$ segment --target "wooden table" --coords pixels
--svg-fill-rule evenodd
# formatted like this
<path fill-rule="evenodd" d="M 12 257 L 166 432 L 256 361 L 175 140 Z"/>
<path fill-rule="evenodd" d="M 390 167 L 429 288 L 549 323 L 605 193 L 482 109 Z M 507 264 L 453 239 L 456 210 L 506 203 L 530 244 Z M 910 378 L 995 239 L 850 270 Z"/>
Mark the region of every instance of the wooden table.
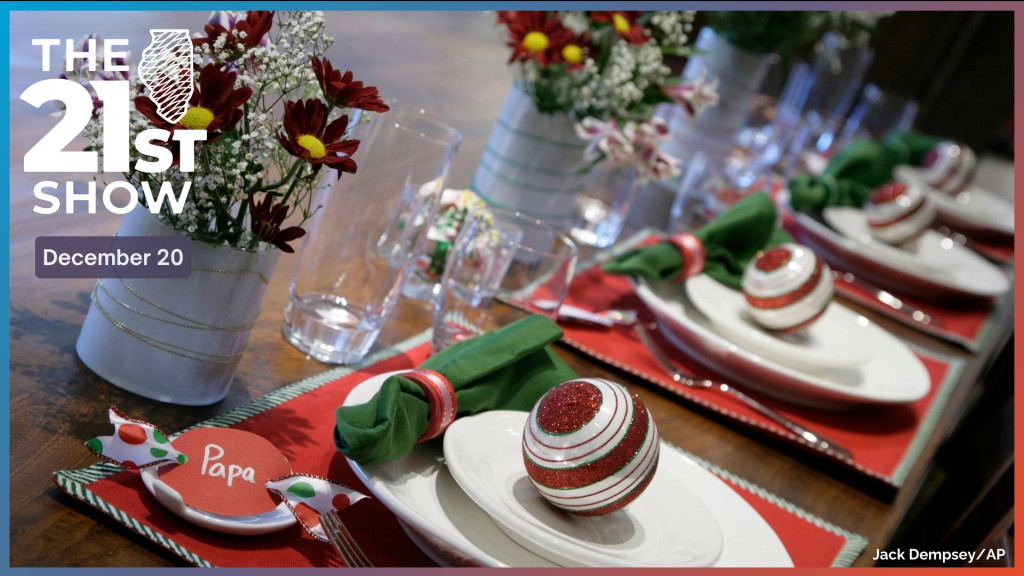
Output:
<path fill-rule="evenodd" d="M 148 40 L 148 28 L 201 27 L 206 13 L 80 13 L 12 14 L 11 37 L 11 361 L 10 398 L 11 566 L 164 566 L 181 564 L 179 560 L 129 532 L 96 511 L 64 495 L 51 481 L 52 471 L 89 466 L 96 458 L 81 445 L 85 439 L 110 432 L 105 410 L 112 405 L 172 432 L 209 418 L 294 381 L 325 371 L 329 366 L 309 359 L 282 339 L 280 328 L 295 256 L 284 254 L 272 279 L 263 310 L 228 398 L 214 405 L 200 408 L 166 405 L 129 394 L 97 378 L 76 357 L 74 345 L 89 304 L 93 280 L 40 280 L 33 275 L 34 238 L 41 235 L 106 235 L 116 230 L 119 218 L 108 214 L 36 215 L 31 186 L 46 175 L 22 173 L 21 157 L 54 121 L 17 99 L 28 84 L 54 75 L 40 72 L 38 52 L 30 38 L 77 38 L 94 31 L 108 38 L 128 37 L 136 59 Z M 414 102 L 436 113 L 461 131 L 465 140 L 451 170 L 451 185 L 466 188 L 511 79 L 501 31 L 493 25 L 492 15 L 481 13 L 330 13 L 327 22 L 338 40 L 329 55 L 337 67 L 352 68 L 360 79 L 379 86 L 382 94 Z M 872 316 L 900 337 L 966 360 L 966 367 L 934 435 L 905 484 L 890 502 L 841 481 L 805 453 L 756 438 L 697 412 L 623 374 L 610 371 L 587 358 L 560 346 L 559 352 L 578 373 L 611 378 L 633 386 L 652 410 L 663 438 L 761 486 L 826 520 L 868 538 L 868 547 L 855 564 L 871 565 L 875 549 L 884 547 L 915 495 L 937 446 L 954 423 L 986 362 L 1012 329 L 1012 310 L 986 348 L 975 356 Z M 421 301 L 401 300 L 374 349 L 394 344 L 429 327 L 429 312 Z"/>

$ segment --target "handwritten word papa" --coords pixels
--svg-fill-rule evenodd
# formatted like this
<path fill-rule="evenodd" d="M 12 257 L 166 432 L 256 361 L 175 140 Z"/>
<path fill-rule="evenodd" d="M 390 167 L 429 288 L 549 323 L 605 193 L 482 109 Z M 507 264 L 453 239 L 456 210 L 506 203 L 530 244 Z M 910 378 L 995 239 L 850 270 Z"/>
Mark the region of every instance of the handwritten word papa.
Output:
<path fill-rule="evenodd" d="M 205 476 L 226 478 L 228 488 L 232 486 L 232 483 L 235 478 L 240 478 L 245 481 L 255 484 L 255 470 L 251 467 L 244 467 L 234 464 L 229 464 L 226 468 L 223 463 L 216 461 L 221 459 L 225 453 L 224 449 L 216 444 L 208 444 L 205 448 L 203 461 L 201 471 L 201 475 Z"/>

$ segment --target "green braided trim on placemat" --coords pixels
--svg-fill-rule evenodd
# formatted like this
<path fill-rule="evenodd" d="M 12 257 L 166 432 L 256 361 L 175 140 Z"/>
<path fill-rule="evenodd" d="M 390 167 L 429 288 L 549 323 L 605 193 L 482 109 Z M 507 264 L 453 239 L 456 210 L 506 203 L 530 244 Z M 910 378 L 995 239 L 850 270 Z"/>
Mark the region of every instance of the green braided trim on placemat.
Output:
<path fill-rule="evenodd" d="M 97 496 L 85 487 L 88 483 L 120 471 L 119 467 L 103 463 L 82 470 L 62 471 L 55 472 L 54 477 L 59 486 L 70 495 L 86 503 L 99 510 L 133 531 L 158 544 L 192 564 L 201 567 L 214 567 L 211 563 L 169 538 L 147 526 L 108 502 Z M 113 470 L 104 470 L 105 474 L 99 474 L 102 467 L 107 467 Z"/>
<path fill-rule="evenodd" d="M 666 442 L 665 444 L 678 451 L 688 458 L 692 459 L 703 468 L 812 524 L 829 532 L 844 538 L 845 544 L 832 562 L 831 567 L 850 567 L 867 546 L 867 539 L 862 536 L 839 527 L 806 511 L 801 508 L 757 485 L 684 450 Z"/>
<path fill-rule="evenodd" d="M 173 434 L 169 438 L 176 438 L 186 431 L 201 427 L 228 427 L 264 412 L 319 387 L 379 362 L 408 351 L 428 341 L 432 332 L 428 330 L 394 346 L 375 353 L 356 364 L 338 367 L 283 387 L 227 412 Z M 165 548 L 188 562 L 201 567 L 213 567 L 213 564 L 160 533 L 150 528 L 101 498 L 87 488 L 89 484 L 106 478 L 124 469 L 107 462 L 100 462 L 82 469 L 56 471 L 53 475 L 55 482 L 69 495 L 94 507 L 128 528 Z"/>
<path fill-rule="evenodd" d="M 905 482 L 911 470 L 923 451 L 931 437 L 936 425 L 944 410 L 951 394 L 965 367 L 965 359 L 948 356 L 908 342 L 904 341 L 907 346 L 916 353 L 938 361 L 947 363 L 948 367 L 944 378 L 938 389 L 928 410 L 922 419 L 915 434 L 904 455 L 892 473 L 891 478 L 892 483 L 899 487 Z"/>

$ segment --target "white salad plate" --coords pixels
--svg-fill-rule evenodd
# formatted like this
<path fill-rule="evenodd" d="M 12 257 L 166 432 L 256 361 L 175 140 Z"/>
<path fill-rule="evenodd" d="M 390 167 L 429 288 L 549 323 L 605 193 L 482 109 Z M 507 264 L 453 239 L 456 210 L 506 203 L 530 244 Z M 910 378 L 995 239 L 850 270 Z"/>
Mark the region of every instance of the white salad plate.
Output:
<path fill-rule="evenodd" d="M 928 230 L 908 249 L 887 244 L 870 235 L 865 213 L 861 210 L 848 207 L 830 207 L 823 210 L 823 217 L 828 224 L 846 239 L 853 241 L 860 252 L 890 269 L 899 269 L 935 284 L 978 297 L 991 297 L 1001 295 L 1009 288 L 1010 283 L 1006 274 L 995 265 L 971 250 L 954 242 L 933 230 Z"/>
<path fill-rule="evenodd" d="M 947 194 L 933 188 L 927 184 L 922 176 L 921 170 L 913 166 L 901 165 L 894 168 L 894 177 L 898 180 L 909 183 L 917 183 L 927 192 L 942 217 L 972 229 L 1010 235 L 1014 235 L 1014 206 L 1009 200 L 992 191 L 975 184 L 971 184 L 958 194 Z"/>
<path fill-rule="evenodd" d="M 444 434 L 444 452 L 447 465 L 464 492 L 493 519 L 512 540 L 562 566 L 609 567 L 699 567 L 712 565 L 722 550 L 722 535 L 714 516 L 695 493 L 688 489 L 684 481 L 665 468 L 658 469 L 648 488 L 625 508 L 607 515 L 592 517 L 577 516 L 551 506 L 535 488 L 527 475 L 522 456 L 522 436 L 528 413 L 515 411 L 490 411 L 456 420 Z"/>
<path fill-rule="evenodd" d="M 843 409 L 861 405 L 910 403 L 923 398 L 931 388 L 929 374 L 919 358 L 901 341 L 886 331 L 874 326 L 868 319 L 831 304 L 837 311 L 828 313 L 822 320 L 836 322 L 861 336 L 858 345 L 864 348 L 869 357 L 868 361 L 856 368 L 830 368 L 815 372 L 800 371 L 763 353 L 758 353 L 735 342 L 702 313 L 688 298 L 685 285 L 677 283 L 649 283 L 641 279 L 634 284 L 637 295 L 655 314 L 663 332 L 672 344 L 692 358 L 696 358 L 723 376 L 750 389 L 796 404 L 828 409 Z"/>
<path fill-rule="evenodd" d="M 196 525 L 221 533 L 243 536 L 249 535 L 254 536 L 275 532 L 294 525 L 297 521 L 295 516 L 283 501 L 275 509 L 260 514 L 237 516 L 224 516 L 202 511 L 186 505 L 178 492 L 159 479 L 159 468 L 168 464 L 141 469 L 141 477 L 146 488 L 159 502 L 174 514 Z"/>
<path fill-rule="evenodd" d="M 686 289 L 690 300 L 703 315 L 709 319 L 720 333 L 748 350 L 805 372 L 819 372 L 831 369 L 857 369 L 871 360 L 870 341 L 881 330 L 876 324 L 860 322 L 861 316 L 836 303 L 830 303 L 823 314 L 809 326 L 795 333 L 770 331 L 759 326 L 747 312 L 747 302 L 742 293 L 721 284 L 705 274 L 686 279 Z"/>
<path fill-rule="evenodd" d="M 394 461 L 364 465 L 350 460 L 352 468 L 372 493 L 397 516 L 416 544 L 429 556 L 442 564 L 465 566 L 494 566 L 545 567 L 558 566 L 552 559 L 534 553 L 512 540 L 460 487 L 447 467 L 440 440 L 417 445 L 405 458 Z M 767 523 L 745 500 L 723 481 L 674 448 L 663 443 L 658 473 L 674 477 L 696 494 L 715 517 L 722 535 L 722 549 L 713 566 L 790 567 L 792 562 L 779 538 Z M 346 406 L 368 402 L 391 373 L 370 378 L 358 385 L 345 400 Z M 520 431 L 527 413 L 521 413 Z"/>

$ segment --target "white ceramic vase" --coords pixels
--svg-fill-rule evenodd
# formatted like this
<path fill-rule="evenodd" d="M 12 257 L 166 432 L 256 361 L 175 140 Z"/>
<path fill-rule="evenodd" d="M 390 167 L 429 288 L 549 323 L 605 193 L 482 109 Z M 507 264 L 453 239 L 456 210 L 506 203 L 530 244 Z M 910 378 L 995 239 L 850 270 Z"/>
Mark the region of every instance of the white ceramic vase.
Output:
<path fill-rule="evenodd" d="M 709 78 L 718 78 L 719 104 L 703 111 L 693 119 L 678 105 L 661 105 L 657 113 L 667 121 L 673 138 L 662 146 L 665 152 L 680 159 L 684 168 L 689 164 L 696 152 L 701 151 L 714 160 L 724 160 L 729 154 L 735 133 L 743 127 L 770 66 L 771 55 L 753 53 L 736 47 L 707 27 L 702 29 L 694 45 L 697 54 L 689 58 L 682 74 L 682 80 L 697 79 L 705 70 Z M 674 193 L 682 182 L 682 175 L 675 178 L 658 181 L 658 185 Z"/>
<path fill-rule="evenodd" d="M 225 398 L 247 345 L 251 330 L 259 314 L 266 290 L 280 253 L 277 249 L 251 251 L 191 242 L 191 277 L 182 279 L 150 278 L 105 278 L 98 281 L 92 295 L 92 302 L 76 344 L 79 357 L 93 372 L 114 385 L 142 396 L 169 403 L 185 405 L 207 405 Z M 118 236 L 173 236 L 181 234 L 140 207 L 126 215 L 118 231 Z"/>
<path fill-rule="evenodd" d="M 586 143 L 576 135 L 573 120 L 565 113 L 548 114 L 540 112 L 533 103 L 529 95 L 513 84 L 510 89 L 473 177 L 471 188 L 490 205 L 504 209 L 517 211 L 542 220 L 562 230 L 568 230 L 576 217 L 576 196 L 582 189 L 587 176 L 584 172 L 589 164 L 582 158 Z"/>

